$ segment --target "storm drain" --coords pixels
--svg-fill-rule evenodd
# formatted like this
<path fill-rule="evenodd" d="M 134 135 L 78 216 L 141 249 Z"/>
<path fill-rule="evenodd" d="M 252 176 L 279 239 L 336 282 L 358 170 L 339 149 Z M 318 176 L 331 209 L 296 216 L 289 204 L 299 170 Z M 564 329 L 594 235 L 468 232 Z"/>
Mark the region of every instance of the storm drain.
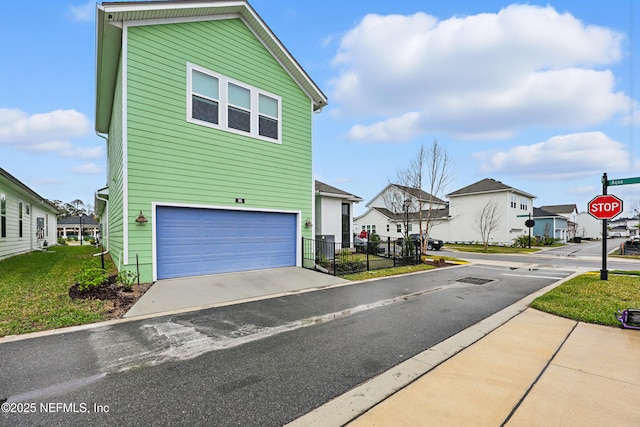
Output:
<path fill-rule="evenodd" d="M 476 277 L 467 277 L 459 279 L 455 280 L 459 282 L 477 285 L 482 285 L 495 281 L 495 279 L 491 279 Z"/>

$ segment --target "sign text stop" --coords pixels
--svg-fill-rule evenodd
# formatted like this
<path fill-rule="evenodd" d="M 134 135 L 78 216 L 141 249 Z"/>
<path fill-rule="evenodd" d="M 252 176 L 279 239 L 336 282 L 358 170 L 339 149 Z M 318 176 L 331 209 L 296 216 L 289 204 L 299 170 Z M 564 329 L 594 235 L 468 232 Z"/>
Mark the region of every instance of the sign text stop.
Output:
<path fill-rule="evenodd" d="M 623 210 L 623 205 L 622 200 L 613 195 L 598 195 L 588 203 L 588 212 L 595 218 L 600 220 L 611 219 L 620 214 Z"/>

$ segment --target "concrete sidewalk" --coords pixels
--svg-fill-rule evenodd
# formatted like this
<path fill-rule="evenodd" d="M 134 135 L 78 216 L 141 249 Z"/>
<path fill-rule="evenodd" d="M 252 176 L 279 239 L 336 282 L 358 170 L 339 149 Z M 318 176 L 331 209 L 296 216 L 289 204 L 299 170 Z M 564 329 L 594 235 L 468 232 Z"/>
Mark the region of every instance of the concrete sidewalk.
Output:
<path fill-rule="evenodd" d="M 577 322 L 548 314 L 532 309 L 527 309 L 478 341 L 442 363 L 347 424 L 351 427 L 370 426 L 434 426 L 457 425 L 488 426 L 638 426 L 640 422 L 640 361 L 640 332 Z M 414 359 L 430 364 L 430 355 L 428 350 Z M 296 420 L 311 425 L 316 417 Z"/>

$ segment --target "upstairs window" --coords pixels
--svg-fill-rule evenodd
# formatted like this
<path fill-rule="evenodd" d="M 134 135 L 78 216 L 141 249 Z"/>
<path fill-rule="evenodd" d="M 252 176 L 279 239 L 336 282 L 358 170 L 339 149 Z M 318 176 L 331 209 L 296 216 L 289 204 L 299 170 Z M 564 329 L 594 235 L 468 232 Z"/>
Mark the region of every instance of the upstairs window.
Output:
<path fill-rule="evenodd" d="M 228 127 L 250 133 L 251 131 L 251 94 L 250 90 L 232 83 L 228 83 Z"/>
<path fill-rule="evenodd" d="M 225 76 L 192 64 L 187 64 L 187 121 L 193 123 L 272 142 L 281 143 L 281 98 L 275 95 Z"/>
<path fill-rule="evenodd" d="M 515 195 L 511 195 L 511 205 L 510 203 L 511 208 L 517 208 L 517 196 Z"/>
<path fill-rule="evenodd" d="M 219 81 L 216 77 L 205 74 L 193 69 L 191 82 L 192 86 L 191 94 L 192 118 L 214 124 L 219 124 Z"/>

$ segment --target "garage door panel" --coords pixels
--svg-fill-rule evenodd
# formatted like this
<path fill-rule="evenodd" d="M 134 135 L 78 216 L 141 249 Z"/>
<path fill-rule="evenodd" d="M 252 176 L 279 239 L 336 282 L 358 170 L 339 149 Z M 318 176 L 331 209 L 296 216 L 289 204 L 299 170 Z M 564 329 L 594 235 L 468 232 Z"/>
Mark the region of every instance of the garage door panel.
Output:
<path fill-rule="evenodd" d="M 158 279 L 280 267 L 296 266 L 297 218 L 295 214 L 282 213 L 172 207 L 158 206 L 156 214 L 156 254 Z"/>

